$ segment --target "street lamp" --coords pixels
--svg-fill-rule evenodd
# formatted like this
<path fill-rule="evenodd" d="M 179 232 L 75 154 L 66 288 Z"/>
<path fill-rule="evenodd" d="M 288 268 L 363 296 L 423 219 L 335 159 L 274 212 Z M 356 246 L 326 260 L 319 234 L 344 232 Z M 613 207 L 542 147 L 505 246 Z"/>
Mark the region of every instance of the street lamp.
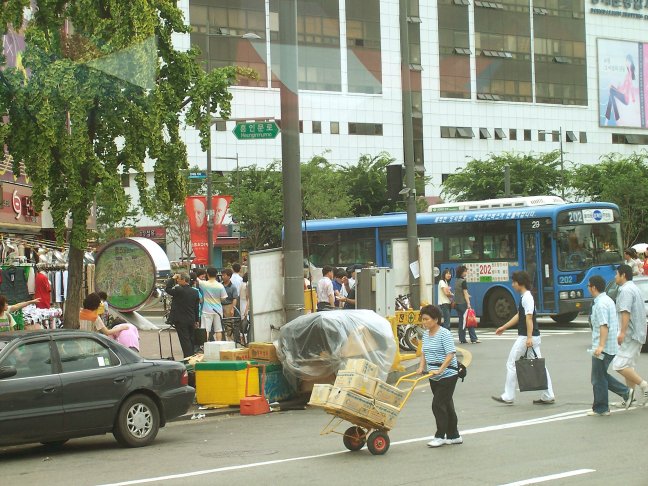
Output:
<path fill-rule="evenodd" d="M 207 188 L 207 224 L 208 266 L 213 266 L 213 242 L 214 214 L 212 199 L 212 156 L 211 129 L 214 123 L 223 119 L 210 116 L 212 112 L 211 100 L 210 96 L 207 102 L 207 110 L 210 120 L 209 129 L 207 135 L 207 143 L 208 147 L 207 154 L 206 182 Z M 254 32 L 249 32 L 240 36 L 240 38 L 250 40 L 258 40 L 262 38 Z M 210 41 L 207 44 L 207 58 L 211 59 L 209 51 Z M 237 156 L 237 171 L 238 169 L 238 154 Z"/>

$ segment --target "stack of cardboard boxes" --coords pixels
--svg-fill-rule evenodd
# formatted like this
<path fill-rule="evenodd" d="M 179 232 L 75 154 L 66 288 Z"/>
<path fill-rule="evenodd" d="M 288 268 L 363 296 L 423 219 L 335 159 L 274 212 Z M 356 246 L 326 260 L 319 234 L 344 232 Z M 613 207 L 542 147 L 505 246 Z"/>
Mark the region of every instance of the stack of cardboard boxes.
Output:
<path fill-rule="evenodd" d="M 407 394 L 407 392 L 390 385 L 378 378 L 378 368 L 373 364 L 363 359 L 352 359 L 347 361 L 345 368 L 339 371 L 333 385 L 318 384 L 314 385 L 309 404 L 324 408 L 333 413 L 340 411 L 369 421 L 386 429 L 391 429 L 394 425 Z"/>

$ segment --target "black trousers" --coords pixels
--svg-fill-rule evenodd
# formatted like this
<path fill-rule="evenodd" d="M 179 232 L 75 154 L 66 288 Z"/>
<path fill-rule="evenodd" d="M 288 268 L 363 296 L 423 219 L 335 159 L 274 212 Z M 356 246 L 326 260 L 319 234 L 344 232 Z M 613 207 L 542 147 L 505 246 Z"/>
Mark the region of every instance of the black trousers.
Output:
<path fill-rule="evenodd" d="M 174 327 L 176 330 L 181 347 L 185 358 L 194 354 L 193 330 L 194 328 L 193 324 L 177 323 L 173 323 Z"/>
<path fill-rule="evenodd" d="M 609 93 L 609 99 L 606 111 L 606 118 L 610 121 L 613 111 L 615 120 L 618 121 L 620 117 L 617 104 L 617 99 L 627 106 L 628 102 L 625 95 L 619 91 L 615 87 L 611 87 Z"/>
<path fill-rule="evenodd" d="M 435 417 L 437 429 L 434 437 L 441 438 L 454 439 L 459 437 L 458 426 L 458 419 L 455 410 L 453 400 L 453 395 L 458 378 L 456 375 L 436 381 L 429 380 L 433 395 L 432 410 Z"/>

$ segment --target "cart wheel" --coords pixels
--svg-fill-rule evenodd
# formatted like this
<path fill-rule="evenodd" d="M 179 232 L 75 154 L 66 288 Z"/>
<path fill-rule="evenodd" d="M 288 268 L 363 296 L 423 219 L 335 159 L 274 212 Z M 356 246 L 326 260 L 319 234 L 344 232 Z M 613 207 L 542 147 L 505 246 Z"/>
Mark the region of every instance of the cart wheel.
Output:
<path fill-rule="evenodd" d="M 385 454 L 388 450 L 390 446 L 390 440 L 388 434 L 384 431 L 373 431 L 369 436 L 367 442 L 367 446 L 370 452 L 374 455 L 381 455 Z"/>
<path fill-rule="evenodd" d="M 346 448 L 352 451 L 357 451 L 361 449 L 365 445 L 366 441 L 366 434 L 365 430 L 360 427 L 355 426 L 347 429 L 343 436 L 343 442 Z"/>

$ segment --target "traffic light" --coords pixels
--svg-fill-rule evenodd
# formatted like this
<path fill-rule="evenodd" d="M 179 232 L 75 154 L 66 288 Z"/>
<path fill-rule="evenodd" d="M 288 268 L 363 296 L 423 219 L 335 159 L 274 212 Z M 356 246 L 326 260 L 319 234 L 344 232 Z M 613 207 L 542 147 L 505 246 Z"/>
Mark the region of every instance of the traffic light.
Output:
<path fill-rule="evenodd" d="M 403 172 L 404 168 L 402 164 L 391 164 L 386 166 L 387 172 L 387 192 L 388 200 L 399 200 L 401 196 L 400 197 L 400 192 L 403 188 Z"/>

